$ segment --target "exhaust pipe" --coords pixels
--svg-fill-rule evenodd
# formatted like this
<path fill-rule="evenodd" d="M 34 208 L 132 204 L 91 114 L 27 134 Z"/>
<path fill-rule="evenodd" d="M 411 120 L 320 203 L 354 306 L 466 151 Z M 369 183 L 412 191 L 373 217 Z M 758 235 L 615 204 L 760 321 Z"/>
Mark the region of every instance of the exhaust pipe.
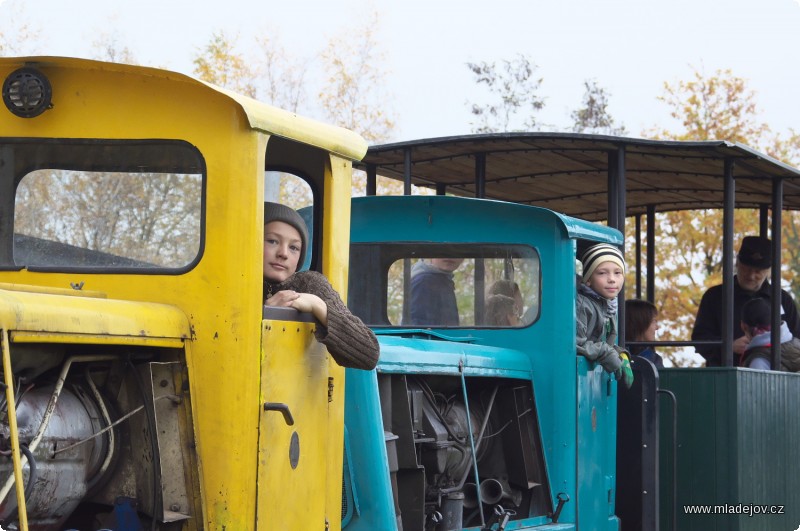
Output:
<path fill-rule="evenodd" d="M 481 502 L 492 505 L 496 504 L 503 500 L 509 501 L 515 506 L 519 506 L 522 500 L 522 492 L 516 489 L 511 488 L 506 481 L 491 478 L 482 481 L 480 485 Z"/>
<path fill-rule="evenodd" d="M 478 507 L 478 486 L 474 483 L 466 483 L 463 488 L 463 492 L 464 496 L 463 505 L 465 509 L 474 509 Z"/>

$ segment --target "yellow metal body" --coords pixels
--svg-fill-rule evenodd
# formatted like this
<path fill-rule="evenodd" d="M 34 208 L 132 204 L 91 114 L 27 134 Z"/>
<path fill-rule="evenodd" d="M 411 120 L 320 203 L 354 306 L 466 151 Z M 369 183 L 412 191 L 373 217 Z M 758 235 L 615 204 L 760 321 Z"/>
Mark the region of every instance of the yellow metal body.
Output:
<path fill-rule="evenodd" d="M 9 331 L 13 342 L 51 342 L 183 347 L 188 371 L 199 491 L 194 493 L 201 513 L 184 523 L 186 529 L 307 529 L 338 529 L 341 507 L 344 373 L 311 338 L 309 325 L 300 325 L 301 332 L 276 334 L 276 323 L 261 321 L 264 169 L 272 165 L 294 168 L 314 181 L 320 199 L 321 231 L 314 239 L 323 243 L 316 263 L 339 293 L 346 294 L 351 160 L 362 158 L 367 144 L 355 133 L 311 121 L 205 84 L 186 76 L 154 69 L 73 59 L 40 57 L 36 58 L 0 58 L 0 80 L 22 65 L 32 65 L 48 76 L 53 88 L 53 108 L 32 119 L 18 118 L 0 107 L 0 137 L 183 140 L 199 149 L 206 167 L 203 245 L 198 263 L 184 274 L 124 274 L 0 271 L 0 327 Z M 291 388 L 303 403 L 294 413 L 301 435 L 298 468 L 286 468 L 286 428 L 279 414 L 262 411 L 269 395 Z M 284 492 L 285 485 L 302 485 L 305 495 L 278 503 L 268 493 Z M 82 283 L 87 296 L 66 296 L 71 285 Z M 314 398 L 305 397 L 307 384 Z M 315 411 L 306 414 L 306 403 Z M 283 367 L 281 360 L 295 360 Z"/>
<path fill-rule="evenodd" d="M 319 426 L 327 424 L 328 408 L 328 365 L 324 348 L 313 341 L 313 324 L 282 321 L 265 321 L 262 369 L 262 388 L 262 400 L 266 403 L 278 403 L 288 407 L 286 417 L 275 411 L 263 411 L 261 421 L 258 470 L 258 521 L 275 525 L 279 528 L 290 529 L 299 522 L 306 522 L 308 528 L 325 529 L 325 522 L 321 519 L 316 522 L 308 521 L 309 515 L 326 518 L 327 481 L 328 441 L 317 436 Z"/>

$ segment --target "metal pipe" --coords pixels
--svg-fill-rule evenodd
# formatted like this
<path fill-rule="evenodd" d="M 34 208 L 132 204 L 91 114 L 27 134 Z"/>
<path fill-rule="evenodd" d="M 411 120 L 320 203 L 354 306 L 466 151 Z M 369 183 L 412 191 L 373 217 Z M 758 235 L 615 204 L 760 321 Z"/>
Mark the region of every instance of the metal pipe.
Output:
<path fill-rule="evenodd" d="M 466 412 L 468 432 L 471 447 L 474 472 L 476 483 L 479 483 L 479 477 L 477 461 L 476 448 L 472 431 L 471 418 L 467 393 L 464 369 L 464 361 L 463 358 L 459 361 L 459 370 L 461 378 L 462 388 Z M 480 489 L 477 489 L 478 503 L 478 508 L 482 527 L 485 527 L 485 521 L 482 504 Z"/>
<path fill-rule="evenodd" d="M 480 449 L 483 439 L 484 434 L 493 406 L 497 393 L 499 389 L 499 385 L 495 385 L 492 392 L 481 426 L 478 436 L 478 439 L 475 446 L 474 451 L 475 452 Z M 458 485 L 447 489 L 441 489 L 443 494 L 457 491 L 462 489 L 465 485 L 466 479 L 469 474 L 469 469 L 466 469 Z M 468 421 L 470 416 L 469 414 L 468 405 L 467 406 L 467 413 Z M 476 475 L 476 483 L 478 480 L 477 473 Z"/>
<path fill-rule="evenodd" d="M 81 355 L 77 356 L 72 356 L 65 361 L 58 379 L 55 385 L 53 393 L 43 416 L 39 429 L 28 447 L 31 452 L 35 451 L 43 436 L 56 405 L 72 363 L 79 362 L 104 361 L 112 360 L 118 358 L 116 356 L 106 355 Z M 14 482 L 14 475 L 11 475 L 0 490 L 0 504 L 5 500 Z M 16 416 L 11 414 L 11 409 L 9 409 L 9 426 L 11 426 L 12 421 L 16 427 Z M 7 340 L 7 336 L 4 336 L 4 358 Z M 21 466 L 25 465 L 27 461 L 24 457 L 21 460 Z M 10 378 L 10 368 L 6 370 L 7 378 Z M 12 433 L 16 431 L 15 427 L 12 431 Z M 20 515 L 24 512 L 20 510 Z"/>
<path fill-rule="evenodd" d="M 619 230 L 623 236 L 623 253 L 624 249 L 625 219 L 626 203 L 625 146 L 620 146 L 614 151 L 608 153 L 608 225 Z M 624 346 L 625 328 L 625 286 L 623 285 L 618 295 L 618 336 Z"/>
<path fill-rule="evenodd" d="M 477 153 L 475 156 L 475 198 L 485 198 L 486 174 L 486 153 Z"/>
<path fill-rule="evenodd" d="M 366 171 L 366 196 L 373 196 L 377 195 L 377 169 L 375 164 L 367 164 Z"/>
<path fill-rule="evenodd" d="M 656 228 L 655 213 L 655 205 L 648 205 L 646 217 L 647 219 L 647 253 L 646 257 L 647 265 L 646 300 L 652 303 L 655 303 L 655 232 Z"/>
<path fill-rule="evenodd" d="M 102 397 L 93 381 L 89 372 L 89 368 L 88 365 L 85 369 L 85 377 L 92 393 L 94 396 L 103 417 L 106 423 L 106 427 L 109 428 L 112 426 L 112 422 Z M 115 437 L 113 429 L 109 429 L 108 442 L 108 447 L 105 459 L 99 470 L 95 476 L 95 478 L 101 478 L 110 465 L 114 452 Z"/>
<path fill-rule="evenodd" d="M 677 400 L 676 396 L 671 390 L 665 389 L 658 389 L 656 393 L 662 393 L 670 398 L 672 406 L 672 453 L 673 453 L 672 468 L 672 527 L 673 531 L 677 531 L 677 458 L 678 454 L 677 429 Z"/>
<path fill-rule="evenodd" d="M 735 199 L 735 181 L 733 176 L 734 160 L 726 157 L 724 167 L 724 196 L 723 219 L 723 279 L 722 342 L 721 365 L 729 367 L 733 366 L 733 332 L 734 328 L 733 265 L 733 234 Z"/>
<path fill-rule="evenodd" d="M 759 208 L 759 235 L 763 237 L 768 237 L 769 221 L 769 209 L 768 205 L 762 204 Z M 774 193 L 775 182 L 773 179 L 772 184 Z"/>
<path fill-rule="evenodd" d="M 497 480 L 492 478 L 488 478 L 480 483 L 480 493 L 486 504 L 493 504 L 497 503 L 503 499 L 504 491 L 503 485 Z"/>
<path fill-rule="evenodd" d="M 465 497 L 463 493 L 458 492 L 454 492 L 445 497 L 442 503 L 441 510 L 443 518 L 440 527 L 445 531 L 454 531 L 462 529 L 463 525 L 463 512 Z"/>
<path fill-rule="evenodd" d="M 781 370 L 781 351 L 780 334 L 782 306 L 781 277 L 782 221 L 783 195 L 783 179 L 773 179 L 772 184 L 772 258 L 771 313 L 771 370 Z"/>
<path fill-rule="evenodd" d="M 482 481 L 480 485 L 480 489 L 482 496 L 487 504 L 495 504 L 504 499 L 509 500 L 517 508 L 522 501 L 522 493 L 516 489 L 512 489 L 508 483 L 494 478 L 489 478 Z"/>
<path fill-rule="evenodd" d="M 404 182 L 403 192 L 405 196 L 411 195 L 411 178 L 412 180 L 411 171 L 412 161 L 410 148 L 406 148 L 404 151 L 404 175 L 403 184 Z"/>
<path fill-rule="evenodd" d="M 11 483 L 16 483 L 16 492 L 20 527 L 22 531 L 28 531 L 27 513 L 22 471 L 24 464 L 23 460 L 20 456 L 20 446 L 16 415 L 16 407 L 13 386 L 13 374 L 11 366 L 9 338 L 7 329 L 2 328 L 2 348 L 4 379 L 6 387 L 6 396 L 8 411 L 8 419 L 10 432 L 12 451 L 13 473 L 6 482 L 7 488 L 5 493 L 0 499 L 1 504 L 10 489 Z M 34 450 L 29 447 L 30 452 Z"/>
<path fill-rule="evenodd" d="M 642 299 L 642 273 L 641 269 L 642 263 L 641 226 L 641 216 L 637 215 L 635 218 L 635 266 L 636 270 L 635 285 L 636 299 Z"/>
<path fill-rule="evenodd" d="M 72 444 L 53 450 L 53 455 L 64 452 L 81 445 L 99 436 L 112 429 L 134 415 L 145 409 L 144 405 L 137 407 L 115 421 L 111 423 L 97 432 L 87 437 Z M 153 400 L 154 403 L 163 399 L 169 399 L 176 405 L 181 404 L 181 397 L 177 395 L 162 395 Z"/>
<path fill-rule="evenodd" d="M 466 483 L 463 485 L 464 501 L 464 507 L 468 509 L 475 509 L 478 505 L 478 493 L 477 495 L 478 486 L 474 483 Z"/>

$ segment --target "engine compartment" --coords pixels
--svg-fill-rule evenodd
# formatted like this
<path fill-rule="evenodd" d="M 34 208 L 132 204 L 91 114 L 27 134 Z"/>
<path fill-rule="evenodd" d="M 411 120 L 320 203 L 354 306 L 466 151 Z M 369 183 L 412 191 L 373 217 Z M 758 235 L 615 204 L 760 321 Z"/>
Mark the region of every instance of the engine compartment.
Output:
<path fill-rule="evenodd" d="M 193 460 L 191 431 L 188 427 L 188 390 L 182 352 L 175 349 L 85 345 L 11 344 L 11 355 L 17 423 L 28 529 L 45 531 L 67 529 L 120 529 L 122 520 L 143 527 L 157 522 L 159 529 L 180 528 L 180 522 L 192 516 L 194 509 L 189 487 L 193 479 L 186 464 Z M 20 519 L 14 471 L 8 405 L 3 392 L 0 424 L 0 522 L 5 530 L 18 528 Z"/>
<path fill-rule="evenodd" d="M 517 519 L 553 513 L 533 393 L 529 382 L 497 378 L 462 378 L 446 376 L 378 374 L 378 382 L 385 435 L 398 530 L 448 531 L 474 526 L 484 527 Z"/>

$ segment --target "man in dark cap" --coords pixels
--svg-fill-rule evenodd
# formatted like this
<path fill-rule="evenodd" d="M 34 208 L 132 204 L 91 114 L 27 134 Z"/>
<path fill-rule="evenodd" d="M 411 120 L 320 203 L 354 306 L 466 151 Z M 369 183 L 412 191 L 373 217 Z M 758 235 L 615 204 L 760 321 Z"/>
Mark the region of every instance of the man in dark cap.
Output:
<path fill-rule="evenodd" d="M 745 236 L 742 241 L 737 257 L 733 291 L 734 311 L 733 340 L 734 365 L 738 366 L 749 340 L 739 326 L 742 316 L 742 308 L 747 301 L 756 298 L 771 299 L 771 288 L 768 279 L 772 264 L 771 240 L 758 236 Z M 692 334 L 692 340 L 721 340 L 723 324 L 723 288 L 721 284 L 708 289 L 701 300 Z M 800 336 L 800 317 L 793 299 L 786 290 L 781 290 L 781 304 L 783 311 L 783 319 L 794 336 Z M 720 366 L 722 362 L 720 347 L 697 346 L 696 351 L 705 358 L 707 367 Z"/>

